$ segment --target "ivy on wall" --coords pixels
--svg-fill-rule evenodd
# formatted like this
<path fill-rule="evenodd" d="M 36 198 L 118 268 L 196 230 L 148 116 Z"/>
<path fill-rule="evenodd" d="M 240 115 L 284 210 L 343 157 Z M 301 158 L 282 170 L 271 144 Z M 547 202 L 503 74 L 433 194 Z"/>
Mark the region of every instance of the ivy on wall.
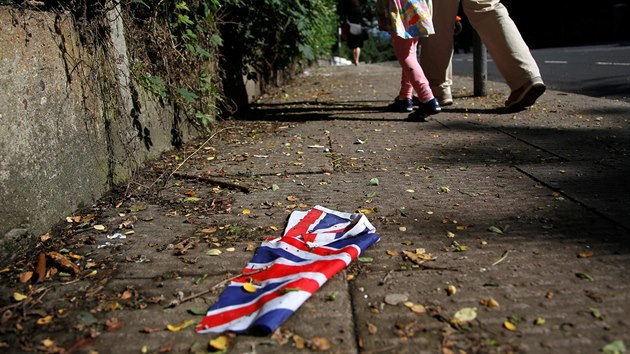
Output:
<path fill-rule="evenodd" d="M 216 117 L 234 111 L 229 102 L 240 102 L 241 107 L 248 102 L 242 87 L 230 87 L 241 82 L 243 76 L 260 81 L 263 86 L 273 83 L 279 73 L 328 55 L 334 48 L 337 37 L 336 0 L 174 0 L 56 0 L 38 1 L 0 0 L 1 4 L 34 10 L 71 12 L 75 18 L 83 44 L 87 47 L 106 47 L 108 41 L 106 13 L 118 4 L 121 8 L 130 60 L 133 81 L 165 103 L 171 104 L 200 130 L 209 129 Z"/>

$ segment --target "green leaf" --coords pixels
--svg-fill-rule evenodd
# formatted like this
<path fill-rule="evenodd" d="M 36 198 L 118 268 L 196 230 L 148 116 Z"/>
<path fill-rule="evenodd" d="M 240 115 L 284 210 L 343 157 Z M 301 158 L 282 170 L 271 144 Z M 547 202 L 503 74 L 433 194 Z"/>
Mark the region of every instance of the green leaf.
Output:
<path fill-rule="evenodd" d="M 276 191 L 280 189 L 280 187 L 276 184 L 272 184 L 271 189 L 272 191 Z"/>
<path fill-rule="evenodd" d="M 191 103 L 195 102 L 198 98 L 198 96 L 194 93 L 187 90 L 183 88 L 180 88 L 176 89 L 176 91 L 181 97 L 189 103 Z"/>
<path fill-rule="evenodd" d="M 599 309 L 595 308 L 590 308 L 591 315 L 595 318 L 599 320 L 604 320 L 604 317 Z"/>
<path fill-rule="evenodd" d="M 379 182 L 378 178 L 372 178 L 369 183 L 370 186 L 378 186 L 379 184 Z"/>
<path fill-rule="evenodd" d="M 575 274 L 578 278 L 589 281 L 594 281 L 593 277 L 586 273 L 579 272 Z"/>
<path fill-rule="evenodd" d="M 504 234 L 503 229 L 502 231 L 499 227 L 493 226 L 492 226 L 488 228 L 488 231 L 498 234 Z"/>
<path fill-rule="evenodd" d="M 483 284 L 484 287 L 498 287 L 499 285 L 499 283 L 493 280 L 490 280 Z"/>
<path fill-rule="evenodd" d="M 203 58 L 207 59 L 211 57 L 211 54 L 199 45 L 195 45 L 194 48 L 196 53 L 200 55 Z"/>
<path fill-rule="evenodd" d="M 178 14 L 178 22 L 187 25 L 194 25 L 194 23 L 190 18 L 189 16 L 185 15 Z"/>
<path fill-rule="evenodd" d="M 457 241 L 453 241 L 451 245 L 451 249 L 452 248 L 454 252 L 462 252 L 467 251 L 468 247 L 464 245 L 460 245 Z"/>
<path fill-rule="evenodd" d="M 205 274 L 201 276 L 196 279 L 195 284 L 198 285 L 205 280 L 208 276 L 208 274 Z"/>
<path fill-rule="evenodd" d="M 626 348 L 624 342 L 621 340 L 616 340 L 614 341 L 609 343 L 602 348 L 602 352 L 605 354 L 625 354 L 626 352 Z"/>
<path fill-rule="evenodd" d="M 222 46 L 223 44 L 223 39 L 218 35 L 212 35 L 210 38 L 209 42 L 213 45 L 216 46 Z"/>
<path fill-rule="evenodd" d="M 189 11 L 189 9 L 186 3 L 186 2 L 183 2 L 183 1 L 176 4 L 176 9 L 180 10 L 184 10 Z"/>
<path fill-rule="evenodd" d="M 208 311 L 207 308 L 191 308 L 186 311 L 191 314 L 201 316 L 205 315 L 207 312 Z"/>
<path fill-rule="evenodd" d="M 358 257 L 357 260 L 362 263 L 371 263 L 375 260 L 371 257 Z"/>
<path fill-rule="evenodd" d="M 186 198 L 182 198 L 182 202 L 192 202 L 199 201 L 202 199 L 198 197 L 184 197 Z"/>
<path fill-rule="evenodd" d="M 508 321 L 515 325 L 517 325 L 522 322 L 524 321 L 524 317 L 518 314 L 510 314 L 512 315 L 508 316 Z"/>
<path fill-rule="evenodd" d="M 459 310 L 454 314 L 453 318 L 460 322 L 468 322 L 474 320 L 477 316 L 477 308 L 463 308 Z"/>

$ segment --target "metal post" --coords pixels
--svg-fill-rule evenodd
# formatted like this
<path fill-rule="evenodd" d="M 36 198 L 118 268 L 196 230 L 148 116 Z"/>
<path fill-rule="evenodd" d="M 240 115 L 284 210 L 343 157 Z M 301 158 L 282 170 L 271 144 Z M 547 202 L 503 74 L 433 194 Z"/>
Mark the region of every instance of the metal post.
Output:
<path fill-rule="evenodd" d="M 487 94 L 486 84 L 487 78 L 487 52 L 485 47 L 476 31 L 473 31 L 473 65 L 474 87 L 474 96 L 486 96 Z"/>

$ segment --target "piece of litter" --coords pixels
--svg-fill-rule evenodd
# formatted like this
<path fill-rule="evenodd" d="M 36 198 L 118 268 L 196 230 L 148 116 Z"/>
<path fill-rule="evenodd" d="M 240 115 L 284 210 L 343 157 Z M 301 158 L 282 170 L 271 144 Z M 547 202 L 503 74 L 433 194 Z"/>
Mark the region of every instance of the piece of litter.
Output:
<path fill-rule="evenodd" d="M 120 233 L 116 233 L 112 235 L 107 235 L 106 237 L 109 239 L 126 239 L 126 236 Z"/>

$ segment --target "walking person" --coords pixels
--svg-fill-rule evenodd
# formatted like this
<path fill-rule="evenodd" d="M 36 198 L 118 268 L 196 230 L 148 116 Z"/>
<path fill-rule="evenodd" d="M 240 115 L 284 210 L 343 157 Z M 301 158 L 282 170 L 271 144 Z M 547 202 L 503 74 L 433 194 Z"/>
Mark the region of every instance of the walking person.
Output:
<path fill-rule="evenodd" d="M 420 102 L 418 109 L 409 116 L 410 119 L 422 119 L 427 115 L 435 114 L 441 111 L 438 101 L 434 96 L 417 56 L 417 48 L 420 37 L 427 37 L 434 34 L 434 29 L 432 21 L 432 7 L 431 0 L 377 0 L 377 17 L 380 29 L 388 32 L 391 36 L 395 54 L 402 68 L 401 83 L 399 94 L 388 108 L 389 111 L 408 112 L 413 111 L 412 93 L 414 89 Z"/>
<path fill-rule="evenodd" d="M 511 93 L 505 103 L 506 108 L 513 110 L 518 110 L 526 108 L 534 104 L 539 97 L 545 92 L 546 87 L 541 77 L 540 70 L 523 38 L 504 5 L 498 0 L 461 0 L 464 12 L 473 28 L 476 30 L 510 89 Z M 446 106 L 453 103 L 451 88 L 452 80 L 453 32 L 460 0 L 435 0 L 434 5 L 434 23 L 436 34 L 423 39 L 420 60 L 432 88 L 441 105 Z"/>
<path fill-rule="evenodd" d="M 355 66 L 359 65 L 360 59 L 361 49 L 364 45 L 365 35 L 368 32 L 363 28 L 362 21 L 363 23 L 361 5 L 359 0 L 342 0 L 339 4 L 339 10 L 340 18 L 342 22 L 341 26 L 342 30 L 343 39 L 345 39 L 348 47 L 352 52 L 353 57 L 352 61 Z"/>

